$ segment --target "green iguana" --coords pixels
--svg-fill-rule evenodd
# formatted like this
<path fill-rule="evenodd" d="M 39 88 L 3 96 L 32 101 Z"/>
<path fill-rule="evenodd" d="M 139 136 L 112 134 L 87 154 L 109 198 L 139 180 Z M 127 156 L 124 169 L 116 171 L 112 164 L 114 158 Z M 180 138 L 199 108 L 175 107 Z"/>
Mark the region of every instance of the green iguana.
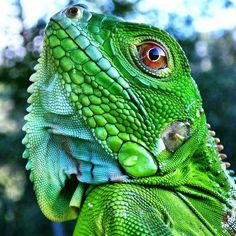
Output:
<path fill-rule="evenodd" d="M 27 122 L 23 129 L 26 133 L 23 143 L 26 147 L 23 157 L 29 159 L 26 169 L 31 170 L 30 178 L 34 184 L 34 188 L 40 208 L 47 218 L 54 221 L 65 221 L 78 218 L 73 235 L 169 235 L 236 235 L 235 186 L 231 172 L 225 169 L 226 164 L 221 161 L 226 155 L 218 153 L 223 147 L 218 144 L 219 140 L 213 137 L 215 133 L 208 129 L 200 95 L 197 87 L 191 76 L 189 64 L 180 46 L 170 35 L 162 30 L 142 24 L 124 22 L 120 19 L 90 12 L 84 5 L 79 4 L 68 8 L 54 15 L 47 26 L 45 32 L 43 49 L 35 72 L 30 79 L 33 83 L 27 91 L 32 94 L 27 101 L 31 104 L 27 109 L 29 113 L 25 118 Z"/>

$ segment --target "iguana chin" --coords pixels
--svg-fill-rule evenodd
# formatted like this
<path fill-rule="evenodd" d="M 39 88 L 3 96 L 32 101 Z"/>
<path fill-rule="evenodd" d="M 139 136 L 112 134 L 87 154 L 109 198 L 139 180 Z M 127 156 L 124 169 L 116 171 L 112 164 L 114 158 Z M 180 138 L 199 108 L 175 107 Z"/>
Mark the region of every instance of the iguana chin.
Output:
<path fill-rule="evenodd" d="M 169 34 L 159 29 L 142 24 L 128 23 L 116 18 L 90 12 L 84 5 L 79 4 L 68 8 L 54 15 L 47 26 L 45 32 L 43 49 L 35 72 L 30 79 L 33 83 L 27 91 L 32 94 L 28 100 L 30 104 L 24 128 L 26 135 L 22 142 L 27 146 L 23 156 L 28 159 L 27 169 L 31 171 L 30 178 L 34 184 L 34 188 L 40 208 L 49 219 L 55 221 L 64 221 L 78 218 L 74 235 L 209 235 L 236 235 L 235 204 L 235 185 L 230 171 L 226 171 L 225 164 L 220 160 L 225 156 L 217 151 L 223 149 L 206 125 L 206 119 L 202 106 L 202 101 L 197 87 L 191 76 L 189 64 L 180 46 Z"/>

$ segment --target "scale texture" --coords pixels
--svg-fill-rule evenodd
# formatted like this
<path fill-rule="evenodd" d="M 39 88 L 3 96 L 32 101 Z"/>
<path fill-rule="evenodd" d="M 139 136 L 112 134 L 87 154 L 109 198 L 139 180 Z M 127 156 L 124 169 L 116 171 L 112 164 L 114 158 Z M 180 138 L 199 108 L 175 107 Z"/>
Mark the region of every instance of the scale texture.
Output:
<path fill-rule="evenodd" d="M 77 219 L 74 236 L 85 235 L 186 235 L 190 236 L 213 235 L 236 235 L 235 186 L 232 171 L 226 170 L 227 164 L 221 160 L 226 156 L 220 152 L 223 148 L 218 138 L 214 138 L 214 132 L 209 130 L 203 108 L 200 93 L 191 75 L 189 64 L 179 44 L 165 31 L 143 24 L 129 23 L 117 18 L 90 12 L 85 6 L 79 4 L 61 11 L 52 17 L 45 30 L 43 49 L 35 72 L 29 79 L 34 83 L 27 89 L 31 95 L 28 100 L 30 105 L 27 110 L 29 114 L 25 117 L 26 123 L 23 129 L 26 133 L 23 143 L 26 147 L 23 157 L 28 159 L 26 169 L 31 171 L 30 178 L 33 184 L 39 206 L 47 218 L 54 221 L 64 221 Z"/>

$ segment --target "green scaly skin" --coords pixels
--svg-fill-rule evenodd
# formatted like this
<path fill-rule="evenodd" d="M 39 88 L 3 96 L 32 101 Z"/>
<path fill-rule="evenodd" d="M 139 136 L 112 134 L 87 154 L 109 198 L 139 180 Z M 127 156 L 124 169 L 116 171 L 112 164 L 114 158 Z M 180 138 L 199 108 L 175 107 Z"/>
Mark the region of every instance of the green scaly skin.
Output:
<path fill-rule="evenodd" d="M 71 8 L 63 10 L 52 17 L 45 31 L 43 50 L 35 73 L 29 78 L 33 83 L 27 91 L 32 94 L 28 100 L 30 104 L 24 128 L 26 135 L 22 142 L 27 146 L 23 156 L 29 159 L 26 168 L 31 170 L 30 178 L 34 184 L 34 188 L 40 208 L 49 219 L 56 221 L 64 221 L 78 218 L 74 235 L 235 235 L 236 231 L 234 200 L 235 185 L 233 180 L 221 161 L 213 138 L 209 134 L 198 88 L 191 77 L 189 65 L 181 48 L 173 38 L 162 30 L 142 24 L 128 23 L 114 17 L 110 17 L 90 12 L 81 5 L 77 5 Z M 160 45 L 167 57 L 167 67 L 160 69 L 154 69 L 144 64 L 138 53 L 140 45 L 151 42 Z"/>

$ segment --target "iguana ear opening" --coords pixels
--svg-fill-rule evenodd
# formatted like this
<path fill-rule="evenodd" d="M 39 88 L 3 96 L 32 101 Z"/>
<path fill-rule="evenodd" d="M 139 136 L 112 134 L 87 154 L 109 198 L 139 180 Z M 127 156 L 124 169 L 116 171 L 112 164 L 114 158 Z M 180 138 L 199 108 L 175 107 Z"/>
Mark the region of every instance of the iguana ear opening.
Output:
<path fill-rule="evenodd" d="M 162 133 L 161 137 L 164 143 L 167 150 L 171 152 L 175 152 L 191 135 L 190 124 L 191 123 L 179 121 L 175 121 L 166 127 Z"/>

